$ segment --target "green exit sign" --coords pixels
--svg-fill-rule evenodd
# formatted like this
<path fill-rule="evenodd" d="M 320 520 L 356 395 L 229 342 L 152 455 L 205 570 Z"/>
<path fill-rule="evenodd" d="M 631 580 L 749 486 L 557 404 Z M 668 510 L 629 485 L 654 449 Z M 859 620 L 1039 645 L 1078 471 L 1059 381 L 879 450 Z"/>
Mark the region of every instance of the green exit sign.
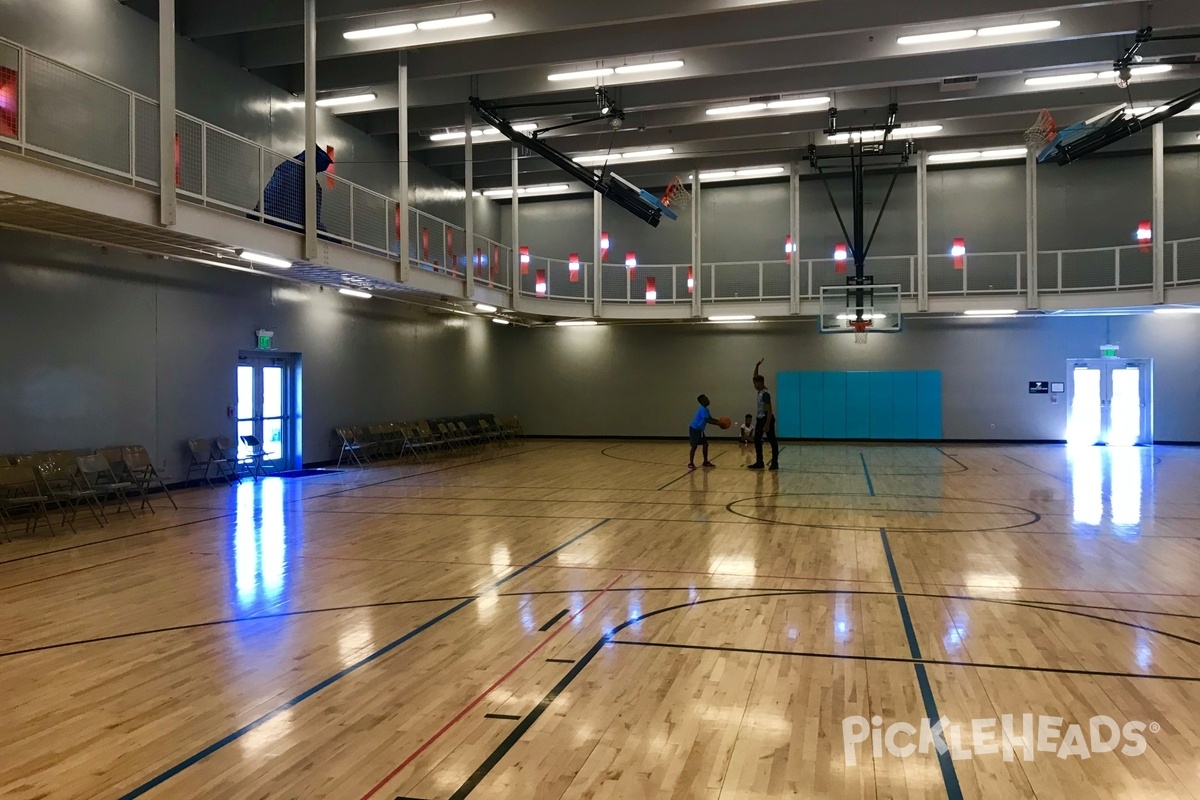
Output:
<path fill-rule="evenodd" d="M 1119 345 L 1102 345 L 1100 349 L 1102 358 L 1117 358 L 1117 354 L 1119 349 Z"/>
<path fill-rule="evenodd" d="M 256 347 L 260 350 L 269 350 L 273 349 L 273 331 L 267 330 L 256 330 L 257 343 Z"/>

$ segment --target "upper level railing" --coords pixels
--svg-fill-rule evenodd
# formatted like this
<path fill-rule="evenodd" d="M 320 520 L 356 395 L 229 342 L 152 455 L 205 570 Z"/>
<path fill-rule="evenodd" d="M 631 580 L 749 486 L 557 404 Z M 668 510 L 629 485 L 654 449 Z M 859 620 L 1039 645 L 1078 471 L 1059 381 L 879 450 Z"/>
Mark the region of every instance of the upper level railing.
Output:
<path fill-rule="evenodd" d="M 134 186 L 151 189 L 159 186 L 159 109 L 157 101 L 17 45 L 0 41 L 0 76 L 16 86 L 0 95 L 0 146 Z M 179 198 L 184 201 L 302 232 L 304 226 L 303 162 L 181 112 L 176 115 L 174 178 Z M 339 244 L 399 259 L 400 207 L 393 198 L 338 177 L 333 170 L 319 175 L 319 236 Z M 508 288 L 510 248 L 477 234 L 472 247 L 468 247 L 464 228 L 409 208 L 409 259 L 417 266 L 462 278 L 471 262 L 477 281 L 500 288 Z"/>
<path fill-rule="evenodd" d="M 159 178 L 159 108 L 154 100 L 14 44 L 0 41 L 0 147 L 140 188 L 155 189 Z M 297 231 L 303 230 L 303 166 L 300 161 L 180 112 L 176 119 L 174 182 L 183 201 Z M 704 263 L 696 273 L 689 264 L 639 264 L 632 273 L 622 264 L 601 265 L 601 301 L 616 306 L 649 303 L 647 279 L 652 279 L 654 304 L 688 304 L 697 290 L 705 303 L 817 299 L 822 286 L 845 285 L 845 276 L 832 258 L 796 259 L 790 263 L 783 260 Z M 477 234 L 468 247 L 464 228 L 410 207 L 407 220 L 410 264 L 462 279 L 470 268 L 477 284 L 509 289 L 513 254 L 511 247 Z M 321 238 L 398 260 L 400 232 L 399 204 L 392 198 L 329 173 L 319 174 Z M 1152 285 L 1153 259 L 1149 246 L 1132 246 L 1039 252 L 1035 268 L 1039 292 L 1051 294 L 1144 289 Z M 1014 295 L 1026 292 L 1029 271 L 1024 252 L 970 253 L 958 260 L 941 254 L 928 256 L 927 287 L 930 296 Z M 518 273 L 521 295 L 591 304 L 595 293 L 594 265 L 534 255 Z M 867 270 L 879 284 L 898 284 L 904 296 L 915 298 L 921 285 L 917 255 L 871 257 Z M 1167 287 L 1200 283 L 1200 238 L 1164 242 Z"/>

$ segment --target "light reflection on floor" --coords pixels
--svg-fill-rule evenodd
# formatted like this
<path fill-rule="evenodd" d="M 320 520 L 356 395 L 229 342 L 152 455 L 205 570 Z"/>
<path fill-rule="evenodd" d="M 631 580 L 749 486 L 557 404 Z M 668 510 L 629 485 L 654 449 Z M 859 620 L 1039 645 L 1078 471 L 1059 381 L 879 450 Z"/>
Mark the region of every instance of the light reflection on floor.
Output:
<path fill-rule="evenodd" d="M 1099 528 L 1105 520 L 1106 510 L 1114 535 L 1123 538 L 1137 537 L 1141 532 L 1143 487 L 1153 483 L 1153 450 L 1141 447 L 1107 447 L 1071 447 L 1067 450 L 1072 502 L 1072 519 L 1078 525 Z"/>

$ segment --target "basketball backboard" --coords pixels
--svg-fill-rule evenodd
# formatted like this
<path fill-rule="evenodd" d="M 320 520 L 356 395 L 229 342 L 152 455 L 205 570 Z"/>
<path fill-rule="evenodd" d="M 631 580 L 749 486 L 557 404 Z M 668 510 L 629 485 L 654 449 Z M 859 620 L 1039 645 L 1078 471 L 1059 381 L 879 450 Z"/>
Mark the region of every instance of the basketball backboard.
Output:
<path fill-rule="evenodd" d="M 1116 121 L 1125 115 L 1127 107 L 1123 104 L 1093 117 L 1062 129 L 1040 152 L 1037 158 L 1039 164 L 1056 159 L 1058 152 L 1059 144 L 1068 145 Z"/>
<path fill-rule="evenodd" d="M 884 285 L 844 286 L 820 286 L 820 306 L 819 329 L 821 333 L 842 334 L 856 334 L 856 326 L 868 322 L 867 330 L 872 333 L 899 333 L 902 328 L 901 299 L 901 287 L 897 284 Z"/>

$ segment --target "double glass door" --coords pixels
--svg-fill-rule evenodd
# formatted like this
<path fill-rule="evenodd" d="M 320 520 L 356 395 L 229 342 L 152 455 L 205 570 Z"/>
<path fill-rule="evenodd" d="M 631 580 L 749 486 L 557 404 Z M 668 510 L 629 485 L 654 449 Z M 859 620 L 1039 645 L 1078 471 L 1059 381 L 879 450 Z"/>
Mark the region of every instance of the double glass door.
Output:
<path fill-rule="evenodd" d="M 252 356 L 244 355 L 239 358 L 237 369 L 237 403 L 236 410 L 239 457 L 248 456 L 252 449 L 241 440 L 242 436 L 254 436 L 260 441 L 265 452 L 264 464 L 269 467 L 283 468 L 292 461 L 293 449 L 292 433 L 293 385 L 293 371 L 291 359 L 285 356 Z"/>
<path fill-rule="evenodd" d="M 1068 361 L 1069 398 L 1068 443 L 1081 445 L 1135 445 L 1152 443 L 1152 361 L 1148 359 L 1076 359 Z"/>

